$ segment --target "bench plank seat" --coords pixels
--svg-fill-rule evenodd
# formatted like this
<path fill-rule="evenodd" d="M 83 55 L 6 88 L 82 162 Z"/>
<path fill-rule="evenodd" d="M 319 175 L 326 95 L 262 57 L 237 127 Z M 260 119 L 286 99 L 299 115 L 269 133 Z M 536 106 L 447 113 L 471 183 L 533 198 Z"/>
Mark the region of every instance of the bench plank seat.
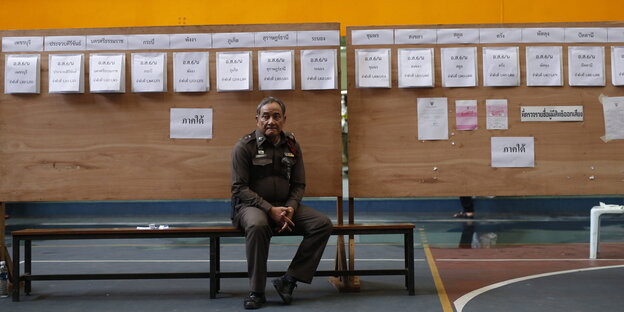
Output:
<path fill-rule="evenodd" d="M 216 227 L 174 227 L 166 229 L 106 228 L 72 228 L 50 229 L 25 229 L 12 232 L 13 242 L 13 270 L 18 273 L 12 275 L 12 285 L 19 285 L 19 281 L 24 281 L 24 292 L 29 295 L 31 291 L 31 281 L 40 280 L 93 280 L 116 279 L 155 279 L 210 278 L 210 298 L 215 298 L 219 290 L 221 278 L 243 278 L 248 276 L 248 272 L 220 272 L 220 237 L 243 237 L 244 233 L 236 227 L 230 226 L 218 226 Z M 210 238 L 210 272 L 169 273 L 134 273 L 112 274 L 58 274 L 36 275 L 32 274 L 32 240 L 115 239 L 160 238 L 194 238 L 197 237 Z M 405 284 L 409 295 L 414 295 L 414 261 L 413 238 L 414 224 L 408 223 L 398 224 L 359 224 L 333 225 L 332 235 L 363 235 L 386 234 L 400 234 L 404 236 L 405 265 L 404 269 L 346 270 L 317 271 L 314 276 L 335 276 L 376 275 L 405 275 Z M 20 249 L 22 240 L 24 244 L 24 275 L 20 274 L 21 253 Z M 14 287 L 12 301 L 19 301 L 20 291 L 19 287 Z M 268 272 L 269 277 L 281 276 L 285 272 Z M 280 233 L 275 236 L 293 236 L 298 235 L 291 233 Z"/>

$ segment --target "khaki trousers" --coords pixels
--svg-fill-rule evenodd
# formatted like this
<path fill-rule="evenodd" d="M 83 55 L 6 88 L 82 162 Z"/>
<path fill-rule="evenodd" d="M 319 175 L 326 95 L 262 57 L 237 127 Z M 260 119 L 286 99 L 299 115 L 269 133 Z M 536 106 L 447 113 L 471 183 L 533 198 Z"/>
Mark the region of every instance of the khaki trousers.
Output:
<path fill-rule="evenodd" d="M 304 237 L 287 271 L 289 275 L 304 283 L 310 283 L 317 268 L 332 230 L 332 224 L 328 217 L 316 210 L 306 205 L 300 205 L 295 211 L 293 218 L 295 225 L 293 232 Z M 276 225 L 264 211 L 256 207 L 241 207 L 233 220 L 234 225 L 244 230 L 246 239 L 246 253 L 251 291 L 263 293 L 265 290 L 267 274 L 267 263 L 269 251 L 270 240 L 274 233 Z"/>

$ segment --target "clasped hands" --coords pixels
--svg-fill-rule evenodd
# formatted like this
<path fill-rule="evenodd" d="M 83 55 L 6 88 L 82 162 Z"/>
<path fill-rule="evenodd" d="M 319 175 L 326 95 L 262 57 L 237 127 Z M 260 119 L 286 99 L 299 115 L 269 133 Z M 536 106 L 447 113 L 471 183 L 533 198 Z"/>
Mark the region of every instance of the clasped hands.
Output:
<path fill-rule="evenodd" d="M 284 232 L 282 231 L 287 231 L 291 232 L 295 225 L 292 219 L 294 212 L 294 208 L 290 207 L 275 206 L 277 207 L 272 207 L 270 211 L 270 215 L 273 220 L 279 227 L 275 230 L 279 233 Z"/>

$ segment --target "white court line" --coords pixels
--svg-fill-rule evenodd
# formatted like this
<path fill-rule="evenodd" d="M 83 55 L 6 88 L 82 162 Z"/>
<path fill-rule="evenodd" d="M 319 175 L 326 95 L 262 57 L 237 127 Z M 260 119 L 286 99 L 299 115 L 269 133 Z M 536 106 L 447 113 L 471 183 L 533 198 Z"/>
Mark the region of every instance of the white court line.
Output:
<path fill-rule="evenodd" d="M 178 259 L 151 260 L 121 259 L 99 260 L 92 260 L 87 259 L 83 260 L 33 260 L 32 263 L 104 263 L 108 262 L 119 263 L 127 262 L 128 263 L 174 263 L 178 262 L 185 263 L 209 263 L 209 260 Z M 586 258 L 565 258 L 563 259 L 435 259 L 439 262 L 565 262 L 569 261 L 594 262 L 624 261 L 624 259 L 595 259 L 591 260 Z M 354 261 L 359 262 L 404 262 L 404 259 L 400 258 L 361 258 Z M 228 263 L 245 263 L 246 259 L 221 259 L 221 262 Z M 268 262 L 290 262 L 292 259 L 269 259 Z M 414 262 L 424 262 L 425 258 L 415 258 Z M 336 259 L 320 259 L 324 262 L 332 262 Z M 19 262 L 23 264 L 24 260 Z"/>
<path fill-rule="evenodd" d="M 512 279 L 505 281 L 489 285 L 470 292 L 466 294 L 454 301 L 455 308 L 457 312 L 462 312 L 463 309 L 468 302 L 478 296 L 488 291 L 505 286 L 511 284 L 527 280 L 550 276 L 557 275 L 587 271 L 616 268 L 624 268 L 624 265 L 612 265 L 614 266 L 595 267 L 578 269 L 561 271 L 539 274 L 533 275 Z"/>
<path fill-rule="evenodd" d="M 231 226 L 231 222 L 223 220 L 209 221 L 199 221 L 195 222 L 185 221 L 172 221 L 160 220 L 155 222 L 150 221 L 145 223 L 135 222 L 54 222 L 38 223 L 39 225 L 54 226 L 87 226 L 89 225 L 98 226 L 103 224 L 110 225 L 143 226 L 152 223 L 174 225 L 188 225 L 189 223 L 196 224 L 212 224 L 226 226 Z M 549 218 L 525 219 L 503 218 L 499 219 L 494 218 L 488 219 L 478 219 L 477 221 L 482 223 L 495 222 L 511 222 L 515 223 L 534 222 L 563 222 L 578 221 L 582 222 L 589 219 L 589 217 L 576 219 L 553 219 Z M 451 223 L 476 221 L 475 220 L 448 218 L 440 218 L 438 219 L 432 219 L 416 221 L 410 223 Z M 380 223 L 405 222 L 405 220 L 387 219 L 364 219 L 356 221 L 356 223 Z"/>
<path fill-rule="evenodd" d="M 540 258 L 532 259 L 527 259 L 436 259 L 436 261 L 445 262 L 555 262 L 562 261 L 560 262 L 569 261 L 624 261 L 624 259 L 600 259 L 578 258 L 566 258 L 544 259 L 538 259 Z"/>
<path fill-rule="evenodd" d="M 173 259 L 157 260 L 143 260 L 121 259 L 99 260 L 90 260 L 33 260 L 32 263 L 209 263 L 209 260 L 177 260 Z M 356 259 L 356 262 L 404 262 L 404 259 Z M 222 259 L 221 263 L 246 263 L 246 260 L 242 259 L 238 259 L 226 260 Z M 269 259 L 268 262 L 291 262 L 291 259 Z M 320 259 L 324 262 L 332 262 L 336 260 L 332 258 L 333 259 Z M 415 259 L 415 261 L 423 262 L 426 259 Z M 24 263 L 24 261 L 20 261 L 20 265 Z"/>

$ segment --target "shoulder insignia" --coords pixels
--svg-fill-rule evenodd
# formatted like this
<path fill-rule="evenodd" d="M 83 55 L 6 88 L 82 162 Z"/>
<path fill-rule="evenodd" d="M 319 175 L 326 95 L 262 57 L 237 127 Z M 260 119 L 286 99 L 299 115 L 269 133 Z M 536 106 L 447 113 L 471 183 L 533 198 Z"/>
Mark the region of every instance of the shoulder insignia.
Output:
<path fill-rule="evenodd" d="M 286 133 L 285 134 L 287 139 L 292 140 L 290 141 L 296 142 L 295 136 L 294 133 L 288 132 Z"/>
<path fill-rule="evenodd" d="M 248 143 L 252 141 L 253 140 L 255 140 L 255 136 L 252 134 L 248 134 L 244 136 L 239 140 L 242 141 L 244 143 Z"/>

